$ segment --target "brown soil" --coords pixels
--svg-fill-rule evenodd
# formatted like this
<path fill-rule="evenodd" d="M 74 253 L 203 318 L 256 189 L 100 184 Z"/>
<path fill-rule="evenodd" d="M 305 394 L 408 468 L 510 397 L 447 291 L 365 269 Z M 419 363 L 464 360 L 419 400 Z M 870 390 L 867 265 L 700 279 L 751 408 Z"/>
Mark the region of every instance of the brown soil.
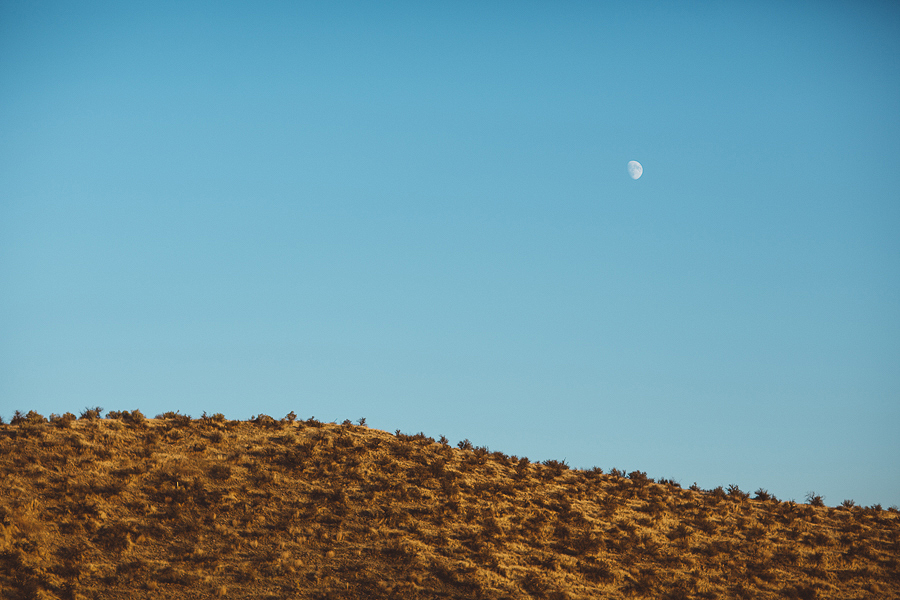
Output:
<path fill-rule="evenodd" d="M 0 428 L 0 596 L 14 600 L 28 598 L 542 598 L 900 598 L 900 517 L 894 509 L 817 506 L 751 498 L 739 489 L 687 490 L 671 482 L 655 483 L 644 474 L 573 470 L 553 460 L 541 465 L 481 448 L 454 448 L 421 435 L 410 436 L 355 426 L 262 417 L 253 422 L 225 421 L 222 416 L 192 420 L 177 414 L 155 420 L 124 412 L 114 419 L 55 417 L 50 424 L 34 412 Z"/>

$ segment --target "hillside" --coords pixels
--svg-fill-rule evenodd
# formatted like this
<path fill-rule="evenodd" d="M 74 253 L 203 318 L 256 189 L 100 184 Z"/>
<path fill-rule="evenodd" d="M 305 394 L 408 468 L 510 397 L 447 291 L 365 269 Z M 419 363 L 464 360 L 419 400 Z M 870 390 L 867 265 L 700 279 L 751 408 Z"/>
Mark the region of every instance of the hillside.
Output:
<path fill-rule="evenodd" d="M 541 465 L 463 442 L 458 449 L 422 435 L 392 434 L 363 426 L 260 416 L 252 421 L 227 421 L 220 415 L 195 419 L 171 413 L 147 420 L 138 411 L 99 418 L 99 409 L 45 420 L 39 414 L 20 415 L 0 428 L 0 593 L 3 598 L 554 598 L 900 598 L 900 514 L 877 507 L 826 507 L 815 497 L 810 505 L 779 501 L 760 490 L 754 498 L 738 489 L 703 491 L 648 479 L 645 474 L 573 470 L 554 460 Z"/>

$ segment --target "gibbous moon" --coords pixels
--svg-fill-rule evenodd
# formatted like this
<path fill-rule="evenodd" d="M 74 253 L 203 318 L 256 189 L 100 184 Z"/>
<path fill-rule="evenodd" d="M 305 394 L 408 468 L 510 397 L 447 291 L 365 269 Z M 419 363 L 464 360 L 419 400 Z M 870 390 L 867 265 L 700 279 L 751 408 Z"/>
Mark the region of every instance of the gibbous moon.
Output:
<path fill-rule="evenodd" d="M 627 163 L 627 170 L 629 175 L 633 180 L 637 180 L 641 177 L 643 170 L 642 165 L 638 162 L 633 160 Z"/>

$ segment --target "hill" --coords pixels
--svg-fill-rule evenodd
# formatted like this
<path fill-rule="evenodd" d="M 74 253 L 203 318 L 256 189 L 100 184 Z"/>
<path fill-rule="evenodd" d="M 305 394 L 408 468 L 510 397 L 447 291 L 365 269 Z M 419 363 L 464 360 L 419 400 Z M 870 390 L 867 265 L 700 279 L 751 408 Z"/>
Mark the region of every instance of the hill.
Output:
<path fill-rule="evenodd" d="M 639 470 L 631 473 L 573 470 L 557 460 L 539 464 L 461 442 L 458 449 L 420 434 L 389 433 L 359 425 L 260 416 L 251 421 L 227 421 L 220 415 L 192 419 L 174 412 L 149 420 L 139 412 L 112 412 L 103 420 L 99 409 L 45 419 L 33 412 L 0 426 L 0 592 L 3 598 L 457 598 L 900 598 L 900 515 L 877 507 L 827 507 L 815 496 L 808 505 L 779 501 L 760 489 L 754 498 L 733 486 L 714 490 L 684 489 L 672 481 L 655 482 Z"/>

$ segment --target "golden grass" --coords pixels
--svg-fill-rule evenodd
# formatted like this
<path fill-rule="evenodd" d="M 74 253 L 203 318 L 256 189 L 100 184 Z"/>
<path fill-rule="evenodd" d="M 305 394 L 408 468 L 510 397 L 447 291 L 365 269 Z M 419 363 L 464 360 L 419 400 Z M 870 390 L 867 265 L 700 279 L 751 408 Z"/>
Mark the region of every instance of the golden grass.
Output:
<path fill-rule="evenodd" d="M 262 417 L 251 422 L 185 418 L 147 419 L 136 412 L 117 413 L 118 419 L 17 419 L 16 425 L 0 425 L 0 597 L 7 598 L 551 598 L 900 598 L 900 518 L 895 510 L 855 507 L 834 508 L 750 498 L 736 488 L 712 491 L 688 490 L 670 482 L 655 483 L 644 475 L 571 470 L 562 463 L 539 464 L 464 444 L 467 449 L 453 448 L 421 435 L 409 436 L 355 426 Z"/>

